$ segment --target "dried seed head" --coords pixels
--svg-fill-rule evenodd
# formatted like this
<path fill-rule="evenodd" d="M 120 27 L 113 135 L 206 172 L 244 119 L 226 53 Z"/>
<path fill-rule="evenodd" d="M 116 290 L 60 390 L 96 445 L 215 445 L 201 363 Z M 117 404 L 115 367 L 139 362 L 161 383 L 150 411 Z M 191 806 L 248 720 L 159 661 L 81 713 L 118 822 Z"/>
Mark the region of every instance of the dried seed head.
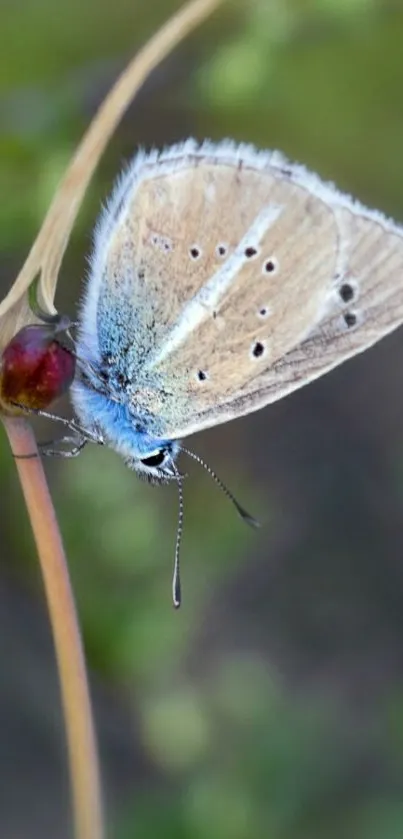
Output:
<path fill-rule="evenodd" d="M 53 324 L 32 324 L 22 328 L 12 339 L 4 349 L 1 357 L 0 376 L 0 407 L 9 413 L 21 412 L 13 403 L 18 403 L 32 409 L 43 409 L 67 391 L 73 381 L 75 369 L 75 359 L 72 353 L 54 338 L 59 329 Z"/>

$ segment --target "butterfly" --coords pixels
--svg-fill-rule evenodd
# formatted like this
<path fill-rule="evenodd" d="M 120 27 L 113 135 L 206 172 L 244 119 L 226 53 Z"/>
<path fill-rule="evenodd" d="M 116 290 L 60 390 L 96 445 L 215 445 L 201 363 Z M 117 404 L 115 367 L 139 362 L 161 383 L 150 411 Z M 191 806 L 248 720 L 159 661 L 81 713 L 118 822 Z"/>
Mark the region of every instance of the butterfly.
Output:
<path fill-rule="evenodd" d="M 218 477 L 179 441 L 194 433 L 255 411 L 305 385 L 373 344 L 403 321 L 403 229 L 377 211 L 371 211 L 303 167 L 289 162 L 277 151 L 257 151 L 253 146 L 188 140 L 163 151 L 139 152 L 119 179 L 96 227 L 92 258 L 80 313 L 76 352 L 80 364 L 71 395 L 82 435 L 80 446 L 90 439 L 112 447 L 141 476 L 157 482 L 183 481 L 176 462 L 182 450 L 202 463 L 220 484 Z M 179 606 L 180 592 L 177 539 L 173 602 Z M 180 528 L 184 509 L 181 495 Z"/>

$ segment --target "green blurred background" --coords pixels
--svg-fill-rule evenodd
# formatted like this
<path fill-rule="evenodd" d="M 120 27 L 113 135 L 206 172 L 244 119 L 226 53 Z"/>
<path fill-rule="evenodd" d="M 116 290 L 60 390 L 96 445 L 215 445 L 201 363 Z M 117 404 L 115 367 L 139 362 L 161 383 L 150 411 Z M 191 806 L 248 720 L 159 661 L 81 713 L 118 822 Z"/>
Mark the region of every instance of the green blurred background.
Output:
<path fill-rule="evenodd" d="M 264 525 L 257 535 L 243 526 L 228 503 L 201 470 L 191 468 L 185 487 L 185 527 L 182 553 L 184 604 L 179 614 L 170 607 L 170 584 L 177 513 L 176 488 L 155 489 L 139 482 L 114 453 L 88 448 L 78 460 L 47 462 L 46 466 L 67 549 L 91 674 L 111 837 L 185 839 L 401 839 L 403 829 L 403 341 L 401 331 L 320 381 L 255 415 L 208 432 L 191 442 Z M 228 3 L 156 71 L 134 103 L 107 151 L 80 217 L 63 268 L 57 303 L 74 318 L 97 211 L 120 167 L 140 145 L 161 145 L 187 137 L 233 138 L 280 149 L 371 205 L 403 220 L 403 6 L 399 0 L 240 0 Z M 2 0 L 0 8 L 0 188 L 1 292 L 7 291 L 24 259 L 65 166 L 99 102 L 133 53 L 179 5 L 171 0 Z M 9 839 L 71 839 L 68 788 L 57 681 L 40 576 L 10 451 L 1 439 L 2 501 L 0 519 L 0 836 Z M 38 439 L 56 436 L 60 430 L 40 425 Z"/>

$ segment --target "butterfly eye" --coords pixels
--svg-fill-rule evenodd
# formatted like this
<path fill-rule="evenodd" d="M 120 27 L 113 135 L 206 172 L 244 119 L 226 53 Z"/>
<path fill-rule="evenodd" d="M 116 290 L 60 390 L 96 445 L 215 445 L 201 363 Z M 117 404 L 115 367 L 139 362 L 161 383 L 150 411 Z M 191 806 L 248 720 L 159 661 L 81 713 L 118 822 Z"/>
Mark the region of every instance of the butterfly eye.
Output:
<path fill-rule="evenodd" d="M 146 458 L 141 458 L 141 463 L 149 467 L 159 467 L 165 462 L 166 450 L 162 449 L 154 454 Z"/>

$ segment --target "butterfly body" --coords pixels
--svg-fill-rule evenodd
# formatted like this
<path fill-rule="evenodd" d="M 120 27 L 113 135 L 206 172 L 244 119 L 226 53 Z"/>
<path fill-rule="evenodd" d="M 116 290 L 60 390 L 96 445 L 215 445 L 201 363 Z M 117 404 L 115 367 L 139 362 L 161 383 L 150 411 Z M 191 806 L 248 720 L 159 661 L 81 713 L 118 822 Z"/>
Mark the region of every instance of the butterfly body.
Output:
<path fill-rule="evenodd" d="M 143 414 L 137 414 L 122 396 L 120 400 L 115 399 L 81 383 L 76 383 L 75 390 L 75 400 L 76 410 L 80 417 L 84 428 L 92 431 L 100 442 L 112 448 L 121 455 L 129 467 L 136 468 L 141 472 L 141 462 L 155 456 L 162 451 L 174 457 L 179 445 L 175 442 L 163 439 L 151 434 L 147 426 L 147 421 Z M 155 478 L 163 479 L 163 475 L 154 474 Z M 151 472 L 150 478 L 154 476 Z"/>
<path fill-rule="evenodd" d="M 162 152 L 140 153 L 119 181 L 97 227 L 91 267 L 80 318 L 78 354 L 83 366 L 73 389 L 74 406 L 83 426 L 90 429 L 125 458 L 128 464 L 156 479 L 172 478 L 181 437 L 253 411 L 303 385 L 369 346 L 403 321 L 403 230 L 379 213 L 368 210 L 300 166 L 290 164 L 277 152 L 258 152 L 249 146 L 187 142 Z"/>

